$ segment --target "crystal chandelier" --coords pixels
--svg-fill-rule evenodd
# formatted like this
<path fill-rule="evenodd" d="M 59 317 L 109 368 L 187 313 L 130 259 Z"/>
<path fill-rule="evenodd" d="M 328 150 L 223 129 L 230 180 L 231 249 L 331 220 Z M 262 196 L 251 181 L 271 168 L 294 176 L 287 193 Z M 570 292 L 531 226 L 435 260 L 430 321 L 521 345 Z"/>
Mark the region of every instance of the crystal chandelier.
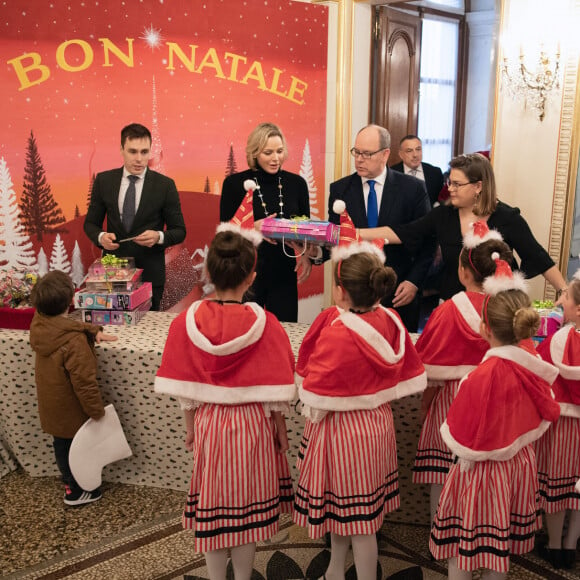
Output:
<path fill-rule="evenodd" d="M 504 56 L 501 69 L 505 81 L 505 85 L 510 95 L 515 99 L 523 98 L 526 103 L 530 105 L 538 111 L 539 120 L 543 122 L 548 94 L 555 89 L 559 89 L 560 50 L 559 46 L 551 57 L 542 46 L 536 60 L 534 69 L 528 68 L 523 50 L 521 48 L 518 61 Z"/>

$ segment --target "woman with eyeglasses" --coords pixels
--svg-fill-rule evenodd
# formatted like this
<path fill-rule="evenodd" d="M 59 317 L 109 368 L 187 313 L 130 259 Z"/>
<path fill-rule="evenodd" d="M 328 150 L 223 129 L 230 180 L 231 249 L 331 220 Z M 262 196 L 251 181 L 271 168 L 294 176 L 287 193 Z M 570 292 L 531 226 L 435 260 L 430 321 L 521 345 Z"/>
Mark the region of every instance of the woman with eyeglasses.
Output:
<path fill-rule="evenodd" d="M 424 217 L 408 224 L 360 230 L 362 239 L 384 238 L 387 243 L 405 245 L 411 252 L 416 251 L 427 240 L 435 239 L 441 248 L 443 268 L 441 279 L 440 296 L 444 301 L 463 289 L 458 276 L 458 266 L 463 237 L 472 223 L 482 219 L 487 221 L 488 227 L 499 231 L 506 243 L 519 255 L 521 262 L 519 267 L 528 279 L 542 274 L 556 290 L 558 297 L 566 285 L 564 278 L 544 248 L 538 243 L 518 208 L 514 208 L 498 200 L 492 166 L 488 159 L 479 153 L 458 156 L 451 160 L 449 177 L 447 184 L 449 191 L 449 204 L 436 207 Z"/>

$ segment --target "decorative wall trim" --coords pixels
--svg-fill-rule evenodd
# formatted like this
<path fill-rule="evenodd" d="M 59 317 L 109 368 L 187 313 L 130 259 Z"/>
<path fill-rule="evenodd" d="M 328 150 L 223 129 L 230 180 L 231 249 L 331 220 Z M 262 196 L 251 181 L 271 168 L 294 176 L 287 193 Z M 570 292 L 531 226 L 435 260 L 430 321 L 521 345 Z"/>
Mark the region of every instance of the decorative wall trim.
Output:
<path fill-rule="evenodd" d="M 556 170 L 554 182 L 553 203 L 551 219 L 550 240 L 548 251 L 553 260 L 558 264 L 561 272 L 566 277 L 570 243 L 574 213 L 576 171 L 578 156 L 578 142 L 580 135 L 580 112 L 577 105 L 578 96 L 580 92 L 578 84 L 579 78 L 578 55 L 573 53 L 567 57 L 564 69 L 562 83 L 562 101 Z M 546 298 L 554 298 L 556 292 L 551 285 L 545 282 L 544 291 Z"/>

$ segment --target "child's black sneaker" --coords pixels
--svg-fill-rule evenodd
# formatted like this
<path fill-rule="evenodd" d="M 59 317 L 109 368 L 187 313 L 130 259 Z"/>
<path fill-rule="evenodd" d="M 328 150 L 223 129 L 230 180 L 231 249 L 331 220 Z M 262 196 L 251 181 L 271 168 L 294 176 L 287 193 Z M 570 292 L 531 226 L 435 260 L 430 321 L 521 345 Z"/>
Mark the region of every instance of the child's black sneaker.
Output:
<path fill-rule="evenodd" d="M 65 486 L 65 490 L 64 503 L 70 506 L 78 506 L 94 502 L 101 499 L 102 495 L 99 489 L 92 491 L 87 491 L 80 489 L 74 493 L 69 486 Z"/>

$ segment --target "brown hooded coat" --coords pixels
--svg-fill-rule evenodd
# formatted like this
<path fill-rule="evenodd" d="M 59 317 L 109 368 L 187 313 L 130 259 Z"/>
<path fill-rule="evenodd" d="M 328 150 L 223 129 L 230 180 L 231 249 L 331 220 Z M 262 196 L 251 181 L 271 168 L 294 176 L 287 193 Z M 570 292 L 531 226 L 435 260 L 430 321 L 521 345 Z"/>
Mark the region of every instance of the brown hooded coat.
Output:
<path fill-rule="evenodd" d="M 99 419 L 104 416 L 104 407 L 97 381 L 97 362 L 94 346 L 96 334 L 103 329 L 98 326 L 78 321 L 62 316 L 46 316 L 36 312 L 30 327 L 30 344 L 36 354 L 35 373 L 40 420 L 43 431 L 60 438 L 72 439 L 80 427 L 88 418 Z"/>

